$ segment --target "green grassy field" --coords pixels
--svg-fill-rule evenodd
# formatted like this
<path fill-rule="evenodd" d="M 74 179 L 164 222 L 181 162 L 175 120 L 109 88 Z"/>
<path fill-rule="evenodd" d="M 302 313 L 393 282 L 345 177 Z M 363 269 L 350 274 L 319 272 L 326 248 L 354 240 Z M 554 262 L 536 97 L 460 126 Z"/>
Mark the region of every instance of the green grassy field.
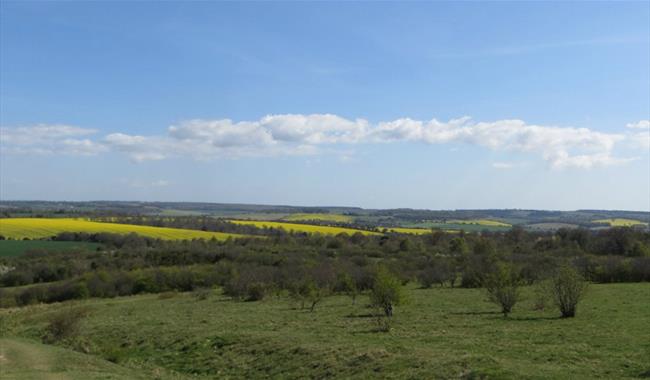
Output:
<path fill-rule="evenodd" d="M 511 229 L 510 225 L 489 224 L 471 223 L 467 221 L 460 223 L 462 221 L 453 221 L 443 222 L 429 221 L 427 222 L 405 224 L 404 227 L 409 228 L 425 228 L 430 229 L 432 228 L 444 230 L 451 230 L 458 231 L 463 230 L 468 232 L 495 231 L 506 231 Z"/>
<path fill-rule="evenodd" d="M 509 228 L 513 226 L 510 224 L 494 220 L 484 219 L 471 219 L 467 220 L 449 220 L 445 222 L 452 224 L 465 224 L 476 225 L 496 227 L 505 227 Z"/>
<path fill-rule="evenodd" d="M 618 218 L 612 219 L 606 219 L 594 220 L 593 223 L 604 224 L 613 227 L 629 227 L 637 225 L 648 225 L 648 223 L 639 221 L 638 220 Z"/>
<path fill-rule="evenodd" d="M 384 228 L 388 231 L 391 232 L 407 234 L 414 234 L 418 235 L 430 233 L 433 231 L 431 229 L 421 228 L 416 228 L 394 227 L 379 227 L 377 228 L 382 232 Z"/>
<path fill-rule="evenodd" d="M 49 315 L 62 309 L 81 306 L 91 310 L 77 338 L 65 342 L 62 346 L 84 350 L 90 367 L 97 365 L 97 358 L 109 359 L 119 365 L 114 373 L 130 369 L 135 377 L 191 379 L 267 378 L 288 379 L 333 377 L 359 379 L 382 378 L 407 379 L 455 378 L 534 379 L 630 379 L 650 375 L 650 284 L 624 284 L 592 285 L 575 319 L 560 319 L 556 310 L 533 311 L 530 289 L 526 289 L 527 300 L 517 305 L 510 318 L 504 319 L 495 305 L 486 302 L 483 291 L 476 289 L 408 289 L 409 304 L 395 308 L 395 327 L 388 333 L 377 332 L 365 296 L 353 306 L 347 297 L 329 297 L 312 312 L 297 309 L 295 304 L 284 298 L 253 302 L 233 302 L 217 293 L 203 301 L 187 293 L 164 299 L 154 295 L 92 300 L 0 310 L 2 333 L 6 340 L 26 342 L 38 349 L 54 353 L 54 349 L 37 344 Z M 26 379 L 41 356 L 36 350 L 33 361 L 22 359 L 9 367 L 17 379 Z"/>
<path fill-rule="evenodd" d="M 41 249 L 49 251 L 78 250 L 82 250 L 95 251 L 102 244 L 85 242 L 67 242 L 57 241 L 35 240 L 0 240 L 0 257 L 20 256 L 27 251 L 35 249 Z"/>
<path fill-rule="evenodd" d="M 8 238 L 17 239 L 29 238 L 34 239 L 48 238 L 62 232 L 75 232 L 98 233 L 103 232 L 121 234 L 136 233 L 140 235 L 155 238 L 175 240 L 180 239 L 197 239 L 201 238 L 208 239 L 215 238 L 222 241 L 230 237 L 239 237 L 243 235 L 171 228 L 96 222 L 81 219 L 61 218 L 6 218 L 0 220 L 0 234 Z"/>
<path fill-rule="evenodd" d="M 342 233 L 346 233 L 350 235 L 357 233 L 360 233 L 366 235 L 379 235 L 379 233 L 349 228 L 303 224 L 268 221 L 238 220 L 228 220 L 232 223 L 244 225 L 252 225 L 259 228 L 282 228 L 287 231 L 325 234 L 334 235 Z"/>
<path fill-rule="evenodd" d="M 292 214 L 285 217 L 282 219 L 289 222 L 294 221 L 328 221 L 342 223 L 348 223 L 353 221 L 353 218 L 350 216 L 340 214 L 320 213 L 295 213 L 297 214 Z"/>

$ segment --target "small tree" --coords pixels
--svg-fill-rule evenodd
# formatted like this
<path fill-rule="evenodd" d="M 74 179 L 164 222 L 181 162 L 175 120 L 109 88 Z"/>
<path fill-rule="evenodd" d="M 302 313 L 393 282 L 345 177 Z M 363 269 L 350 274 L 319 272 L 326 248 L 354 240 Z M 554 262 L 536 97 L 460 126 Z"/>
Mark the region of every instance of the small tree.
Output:
<path fill-rule="evenodd" d="M 519 287 L 521 283 L 518 273 L 510 264 L 501 263 L 496 266 L 494 270 L 485 277 L 483 284 L 487 291 L 490 301 L 500 306 L 504 317 L 507 317 L 520 297 L 520 292 Z"/>
<path fill-rule="evenodd" d="M 375 275 L 374 282 L 370 295 L 371 306 L 381 310 L 383 313 L 378 320 L 379 325 L 384 331 L 388 331 L 390 328 L 390 324 L 393 314 L 394 306 L 398 305 L 404 301 L 404 297 L 400 281 L 385 268 L 384 267 L 380 267 Z"/>
<path fill-rule="evenodd" d="M 301 303 L 301 309 L 305 309 L 305 303 L 306 301 L 309 305 L 310 312 L 313 312 L 317 304 L 321 302 L 329 293 L 329 289 L 325 287 L 319 287 L 312 279 L 306 279 L 300 283 L 295 284 L 290 288 L 290 293 L 293 298 Z"/>
<path fill-rule="evenodd" d="M 343 273 L 338 276 L 336 287 L 336 291 L 342 292 L 349 296 L 352 300 L 352 304 L 355 305 L 356 303 L 356 299 L 359 293 L 359 290 L 353 277 L 347 273 Z"/>
<path fill-rule="evenodd" d="M 587 288 L 587 284 L 583 277 L 573 268 L 568 266 L 565 266 L 558 269 L 558 270 L 552 279 L 551 286 L 553 298 L 560 311 L 563 318 L 575 317 L 578 303 L 583 296 Z"/>

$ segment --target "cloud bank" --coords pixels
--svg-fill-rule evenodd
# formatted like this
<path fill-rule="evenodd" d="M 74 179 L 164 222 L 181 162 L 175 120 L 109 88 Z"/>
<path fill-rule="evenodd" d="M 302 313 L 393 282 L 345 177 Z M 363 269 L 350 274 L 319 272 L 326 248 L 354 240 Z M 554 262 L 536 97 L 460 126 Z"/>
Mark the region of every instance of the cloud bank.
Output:
<path fill-rule="evenodd" d="M 46 154 L 91 155 L 109 152 L 123 153 L 134 161 L 161 160 L 174 157 L 191 157 L 198 160 L 246 157 L 265 157 L 319 154 L 333 147 L 365 144 L 422 143 L 431 145 L 450 144 L 464 144 L 481 147 L 492 151 L 526 153 L 539 156 L 554 168 L 588 168 L 626 163 L 636 158 L 628 151 L 650 147 L 650 121 L 646 120 L 630 123 L 619 133 L 606 133 L 584 128 L 532 125 L 520 120 L 501 120 L 489 122 L 477 122 L 468 117 L 453 119 L 445 122 L 434 119 L 427 121 L 404 118 L 372 124 L 363 118 L 353 120 L 330 114 L 286 114 L 282 115 L 268 115 L 258 120 L 235 122 L 229 119 L 212 120 L 194 119 L 170 126 L 165 134 L 145 136 L 118 132 L 99 137 L 96 130 L 63 125 L 42 125 L 14 128 L 0 128 L 2 154 Z M 615 156 L 616 147 L 626 147 L 628 156 Z"/>

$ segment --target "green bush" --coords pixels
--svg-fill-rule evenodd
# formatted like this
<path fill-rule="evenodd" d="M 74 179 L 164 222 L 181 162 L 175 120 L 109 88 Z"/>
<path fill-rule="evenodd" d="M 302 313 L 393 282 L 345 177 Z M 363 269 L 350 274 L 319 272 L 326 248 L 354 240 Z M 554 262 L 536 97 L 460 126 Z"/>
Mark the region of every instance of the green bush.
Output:
<path fill-rule="evenodd" d="M 392 317 L 394 312 L 394 306 L 398 305 L 404 301 L 404 295 L 402 290 L 402 286 L 398 278 L 393 275 L 385 267 L 380 267 L 377 271 L 374 279 L 374 283 L 370 295 L 370 300 L 371 306 L 380 310 L 383 314 L 380 313 L 377 320 L 381 330 L 386 331 L 390 330 Z"/>
<path fill-rule="evenodd" d="M 567 266 L 562 266 L 556 273 L 552 279 L 551 288 L 554 301 L 558 307 L 563 318 L 575 317 L 578 303 L 584 295 L 587 287 L 587 283 L 584 279 L 574 268 Z"/>
<path fill-rule="evenodd" d="M 519 275 L 512 264 L 499 263 L 492 272 L 488 273 L 485 277 L 483 284 L 488 294 L 490 301 L 500 306 L 504 316 L 506 318 L 520 298 L 520 288 L 521 281 Z"/>

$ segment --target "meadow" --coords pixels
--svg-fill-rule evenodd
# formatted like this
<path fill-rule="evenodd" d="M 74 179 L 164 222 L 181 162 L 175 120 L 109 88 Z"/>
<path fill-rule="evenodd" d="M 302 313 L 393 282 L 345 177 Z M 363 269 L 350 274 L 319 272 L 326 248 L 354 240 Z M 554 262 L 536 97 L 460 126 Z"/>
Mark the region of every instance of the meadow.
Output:
<path fill-rule="evenodd" d="M 390 332 L 379 332 L 364 295 L 353 305 L 347 296 L 327 297 L 312 313 L 284 297 L 254 302 L 236 302 L 222 295 L 217 288 L 206 298 L 190 293 L 177 293 L 88 300 L 1 310 L 4 379 L 53 378 L 86 379 L 102 373 L 103 378 L 118 378 L 127 372 L 130 378 L 180 379 L 237 378 L 268 378 L 287 379 L 335 377 L 357 379 L 375 378 L 416 379 L 426 378 L 503 379 L 584 379 L 603 378 L 630 379 L 650 376 L 650 341 L 647 327 L 650 323 L 650 303 L 639 301 L 650 299 L 650 283 L 592 285 L 575 318 L 561 319 L 554 308 L 535 312 L 533 289 L 524 288 L 525 300 L 517 305 L 509 318 L 502 317 L 497 306 L 487 302 L 483 289 L 438 288 L 421 289 L 409 284 L 406 290 L 408 303 L 395 309 L 394 325 Z M 88 312 L 77 336 L 60 342 L 58 347 L 40 344 L 48 319 L 58 311 L 83 308 Z M 90 372 L 79 375 L 79 367 L 87 368 Z M 41 370 L 34 373 L 35 363 Z"/>
<path fill-rule="evenodd" d="M 351 235 L 356 233 L 360 233 L 364 235 L 381 235 L 380 233 L 369 231 L 349 228 L 341 227 L 325 226 L 304 224 L 268 221 L 242 220 L 229 220 L 229 222 L 241 225 L 251 225 L 260 228 L 272 228 L 279 229 L 281 228 L 287 231 L 310 233 L 318 233 L 330 235 L 336 235 L 341 233 L 345 233 Z"/>
<path fill-rule="evenodd" d="M 94 222 L 82 219 L 60 218 L 2 218 L 0 222 L 0 234 L 6 238 L 17 239 L 40 239 L 49 238 L 63 232 L 105 233 L 124 234 L 135 233 L 142 236 L 170 240 L 197 239 L 212 239 L 223 240 L 230 238 L 242 237 L 244 235 L 216 232 L 211 232 L 195 230 L 146 226 L 98 222 Z"/>
<path fill-rule="evenodd" d="M 431 233 L 431 229 L 421 228 L 417 228 L 395 227 L 386 228 L 382 227 L 378 227 L 379 230 L 382 231 L 385 229 L 389 232 L 399 233 L 406 234 L 414 234 L 418 235 Z"/>
<path fill-rule="evenodd" d="M 322 221 L 329 222 L 346 223 L 350 223 L 354 221 L 353 217 L 347 215 L 326 213 L 295 213 L 282 218 L 282 220 L 290 222 L 295 221 Z"/>
<path fill-rule="evenodd" d="M 446 230 L 473 232 L 489 231 L 493 232 L 506 231 L 511 229 L 513 225 L 489 220 L 476 220 L 460 220 L 438 221 L 430 221 L 404 224 L 403 227 L 410 228 L 424 228 L 429 229 L 433 228 L 437 229 Z"/>
<path fill-rule="evenodd" d="M 0 240 L 0 257 L 4 257 L 19 256 L 31 250 L 44 250 L 50 252 L 73 251 L 94 251 L 101 246 L 101 244 L 86 242 L 51 241 L 45 240 Z"/>

